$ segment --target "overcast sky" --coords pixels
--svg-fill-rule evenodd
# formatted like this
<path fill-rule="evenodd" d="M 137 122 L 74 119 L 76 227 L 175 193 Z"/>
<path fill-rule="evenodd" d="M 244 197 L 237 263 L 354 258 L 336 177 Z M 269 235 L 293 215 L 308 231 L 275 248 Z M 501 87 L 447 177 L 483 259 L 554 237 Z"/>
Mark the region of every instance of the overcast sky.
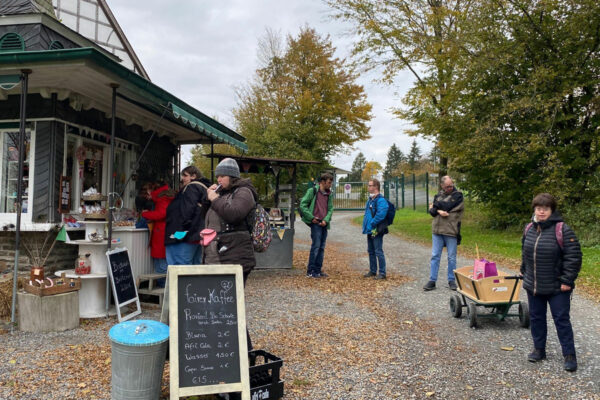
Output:
<path fill-rule="evenodd" d="M 282 34 L 296 36 L 303 25 L 314 27 L 321 36 L 329 35 L 339 58 L 347 58 L 353 40 L 346 35 L 348 25 L 329 19 L 329 8 L 320 0 L 107 0 L 110 7 L 153 82 L 208 115 L 233 128 L 234 124 L 232 110 L 236 105 L 235 89 L 251 80 L 257 67 L 257 43 L 264 36 L 267 28 Z M 332 161 L 333 165 L 349 170 L 356 155 L 361 151 L 368 160 L 376 160 L 384 166 L 389 148 L 393 142 L 405 153 L 409 151 L 413 138 L 402 133 L 408 126 L 406 122 L 394 118 L 390 111 L 391 107 L 399 106 L 401 97 L 412 83 L 412 76 L 408 72 L 398 76 L 396 87 L 386 87 L 372 82 L 375 75 L 363 76 L 357 81 L 364 86 L 370 102 L 373 106 L 373 118 L 370 123 L 372 139 L 357 143 L 349 154 L 339 154 Z M 422 152 L 428 152 L 432 146 L 431 142 L 417 139 Z M 189 157 L 188 149 L 182 159 Z"/>

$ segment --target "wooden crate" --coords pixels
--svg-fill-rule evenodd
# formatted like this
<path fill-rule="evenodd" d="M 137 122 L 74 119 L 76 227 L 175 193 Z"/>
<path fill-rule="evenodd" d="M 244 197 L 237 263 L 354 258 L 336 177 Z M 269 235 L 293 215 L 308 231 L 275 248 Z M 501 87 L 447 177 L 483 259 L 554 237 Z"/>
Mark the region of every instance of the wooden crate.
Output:
<path fill-rule="evenodd" d="M 512 298 L 513 303 L 519 301 L 519 294 L 521 287 L 521 280 L 503 278 L 512 275 L 498 270 L 498 276 L 490 277 L 477 280 L 472 280 L 473 272 L 473 266 L 466 266 L 455 270 L 455 274 L 459 287 L 458 291 L 468 297 L 480 303 L 508 303 L 515 284 L 517 285 L 515 292 Z"/>
<path fill-rule="evenodd" d="M 36 295 L 41 296 L 46 296 L 76 291 L 81 289 L 81 278 L 73 278 L 73 286 L 70 285 L 71 279 L 62 277 L 66 284 L 59 285 L 55 285 L 51 287 L 45 287 L 30 285 L 29 282 L 24 282 L 23 287 L 26 292 Z"/>

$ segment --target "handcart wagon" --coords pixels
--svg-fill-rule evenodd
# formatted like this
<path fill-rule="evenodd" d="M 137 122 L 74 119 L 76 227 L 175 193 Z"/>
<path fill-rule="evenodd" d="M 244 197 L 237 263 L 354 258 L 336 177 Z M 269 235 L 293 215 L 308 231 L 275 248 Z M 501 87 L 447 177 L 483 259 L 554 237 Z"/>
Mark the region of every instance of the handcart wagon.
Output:
<path fill-rule="evenodd" d="M 466 266 L 455 270 L 454 274 L 458 285 L 457 293 L 452 295 L 449 302 L 451 314 L 456 318 L 460 318 L 462 314 L 462 308 L 466 307 L 470 327 L 477 327 L 477 318 L 496 318 L 502 321 L 507 317 L 519 317 L 520 326 L 528 329 L 530 323 L 528 304 L 519 300 L 522 276 L 511 276 L 499 270 L 498 275 L 475 280 L 473 278 L 473 266 Z M 488 314 L 477 314 L 478 307 L 483 307 L 490 310 Z M 518 305 L 518 313 L 511 313 L 510 310 L 513 305 Z"/>

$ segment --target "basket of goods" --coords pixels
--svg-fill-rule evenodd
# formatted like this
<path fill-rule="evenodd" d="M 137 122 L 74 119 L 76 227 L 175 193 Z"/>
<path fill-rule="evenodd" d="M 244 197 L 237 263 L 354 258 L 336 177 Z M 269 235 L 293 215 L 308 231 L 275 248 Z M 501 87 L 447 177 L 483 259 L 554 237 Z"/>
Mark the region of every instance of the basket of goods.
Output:
<path fill-rule="evenodd" d="M 96 194 L 82 195 L 82 200 L 85 201 L 106 201 L 108 197 L 99 193 L 98 193 Z"/>

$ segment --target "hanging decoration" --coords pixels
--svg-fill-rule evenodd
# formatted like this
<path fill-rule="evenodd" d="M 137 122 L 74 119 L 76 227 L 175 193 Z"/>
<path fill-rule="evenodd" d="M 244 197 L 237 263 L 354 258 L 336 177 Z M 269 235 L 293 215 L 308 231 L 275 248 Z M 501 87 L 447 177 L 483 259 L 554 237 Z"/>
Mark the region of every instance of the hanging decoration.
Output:
<path fill-rule="evenodd" d="M 250 162 L 241 162 L 243 172 L 247 173 L 250 170 L 251 164 Z"/>
<path fill-rule="evenodd" d="M 286 229 L 282 227 L 283 228 L 278 228 L 277 231 L 277 235 L 279 236 L 280 240 L 283 240 L 284 234 L 285 236 Z"/>
<path fill-rule="evenodd" d="M 77 148 L 76 153 L 76 157 L 78 161 L 79 178 L 83 178 L 84 161 L 85 161 L 87 150 L 84 145 L 81 145 Z"/>

